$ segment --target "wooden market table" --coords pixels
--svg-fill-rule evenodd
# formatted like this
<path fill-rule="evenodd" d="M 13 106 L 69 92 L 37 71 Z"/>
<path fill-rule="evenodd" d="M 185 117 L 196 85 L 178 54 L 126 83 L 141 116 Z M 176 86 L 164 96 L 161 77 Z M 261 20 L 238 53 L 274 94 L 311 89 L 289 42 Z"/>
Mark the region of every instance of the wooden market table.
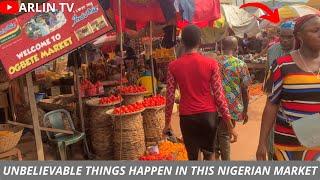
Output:
<path fill-rule="evenodd" d="M 254 79 L 260 82 L 264 82 L 263 81 L 265 77 L 266 70 L 264 69 L 266 69 L 266 65 L 263 63 L 246 63 L 248 68 L 250 72 L 250 74 L 254 74 Z"/>

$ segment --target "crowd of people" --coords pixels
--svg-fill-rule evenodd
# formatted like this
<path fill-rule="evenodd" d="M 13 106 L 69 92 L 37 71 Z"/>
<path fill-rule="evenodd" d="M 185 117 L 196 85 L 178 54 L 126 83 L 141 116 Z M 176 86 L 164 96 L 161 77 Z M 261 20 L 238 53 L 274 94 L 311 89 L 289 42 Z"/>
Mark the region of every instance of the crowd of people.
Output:
<path fill-rule="evenodd" d="M 247 123 L 248 119 L 247 114 L 249 103 L 248 87 L 251 83 L 250 74 L 244 61 L 236 57 L 238 53 L 250 53 L 251 49 L 257 48 L 255 57 L 266 53 L 268 60 L 266 64 L 268 72 L 264 84 L 264 90 L 268 97 L 262 118 L 259 144 L 256 155 L 257 160 L 317 160 L 320 153 L 320 148 L 306 147 L 301 141 L 300 135 L 304 131 L 292 125 L 296 122 L 307 121 L 306 125 L 313 126 L 319 126 L 320 124 L 310 120 L 318 118 L 315 114 L 320 113 L 320 15 L 306 15 L 295 20 L 283 22 L 280 26 L 279 37 L 272 35 L 272 39 L 268 38 L 268 34 L 264 33 L 259 41 L 252 41 L 246 36 L 239 42 L 236 37 L 229 36 L 222 40 L 222 54 L 214 58 L 210 58 L 201 54 L 198 49 L 201 43 L 201 33 L 199 28 L 193 25 L 186 26 L 182 32 L 182 42 L 184 46 L 183 54 L 177 60 L 170 63 L 168 68 L 167 83 L 166 123 L 163 133 L 168 134 L 171 130 L 171 120 L 175 90 L 179 89 L 181 96 L 179 110 L 181 132 L 188 154 L 189 160 L 198 160 L 199 151 L 203 153 L 204 160 L 230 160 L 230 143 L 236 142 L 238 138 L 236 127 L 237 122 Z M 313 132 L 313 142 L 319 142 L 316 137 L 319 131 Z"/>

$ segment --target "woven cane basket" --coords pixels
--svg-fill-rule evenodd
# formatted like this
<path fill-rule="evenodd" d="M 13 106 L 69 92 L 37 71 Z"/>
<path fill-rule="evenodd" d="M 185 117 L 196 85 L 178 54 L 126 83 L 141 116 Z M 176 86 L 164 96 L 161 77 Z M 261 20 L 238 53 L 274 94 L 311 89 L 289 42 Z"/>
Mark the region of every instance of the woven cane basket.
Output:
<path fill-rule="evenodd" d="M 113 106 L 104 106 L 106 105 L 101 106 L 94 104 L 87 103 L 88 108 L 89 106 L 88 121 L 89 121 L 88 125 L 88 129 L 90 144 L 93 152 L 96 156 L 97 159 L 104 160 L 113 160 L 114 156 L 113 155 L 113 125 L 111 116 L 105 113 L 108 109 L 109 110 L 113 108 Z"/>
<path fill-rule="evenodd" d="M 138 93 L 134 94 L 123 94 L 122 96 L 124 99 L 124 105 L 125 105 L 133 104 L 137 102 L 141 102 L 145 99 L 144 98 L 145 93 Z"/>
<path fill-rule="evenodd" d="M 147 108 L 142 114 L 143 118 L 143 122 L 145 134 L 145 139 L 147 148 L 149 146 L 155 145 L 163 139 L 162 133 L 165 123 L 165 118 L 164 105 L 163 107 L 157 108 Z"/>
<path fill-rule="evenodd" d="M 22 135 L 23 129 L 22 127 L 13 126 L 13 125 L 4 124 L 0 124 L 0 131 L 7 131 L 14 132 L 4 136 L 0 136 L 0 153 L 3 153 L 8 151 L 16 147 Z"/>
<path fill-rule="evenodd" d="M 144 154 L 146 149 L 145 142 L 145 137 L 143 127 L 143 119 L 140 111 L 136 113 L 133 113 L 129 115 L 121 116 L 114 116 L 114 150 L 115 160 L 137 160 Z"/>

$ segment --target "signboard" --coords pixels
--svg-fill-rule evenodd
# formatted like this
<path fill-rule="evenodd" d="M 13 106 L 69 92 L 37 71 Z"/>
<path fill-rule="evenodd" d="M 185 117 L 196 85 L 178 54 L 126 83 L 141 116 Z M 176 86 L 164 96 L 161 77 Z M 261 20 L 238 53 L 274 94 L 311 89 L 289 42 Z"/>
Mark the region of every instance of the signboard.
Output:
<path fill-rule="evenodd" d="M 97 0 L 85 1 L 87 0 L 51 0 L 46 3 L 56 3 L 54 4 L 64 3 L 73 4 L 73 7 L 71 11 L 62 10 L 62 9 L 58 7 L 53 11 L 36 13 L 32 12 L 23 14 L 17 18 L 0 25 L 0 59 L 10 79 L 12 79 L 24 74 L 46 63 L 57 58 L 90 41 L 106 33 L 112 29 L 112 27 L 105 16 L 102 8 Z"/>

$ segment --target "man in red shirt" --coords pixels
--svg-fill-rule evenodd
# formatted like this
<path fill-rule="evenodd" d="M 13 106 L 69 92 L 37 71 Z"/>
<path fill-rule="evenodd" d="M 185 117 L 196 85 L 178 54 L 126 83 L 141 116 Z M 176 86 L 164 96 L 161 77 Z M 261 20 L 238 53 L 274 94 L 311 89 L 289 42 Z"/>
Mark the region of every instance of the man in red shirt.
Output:
<path fill-rule="evenodd" d="M 197 160 L 199 150 L 203 151 L 204 159 L 207 160 L 214 160 L 214 148 L 216 132 L 218 124 L 218 113 L 220 113 L 227 125 L 233 142 L 237 141 L 237 135 L 233 128 L 227 102 L 222 84 L 218 63 L 212 59 L 206 57 L 197 52 L 200 44 L 201 34 L 200 29 L 196 26 L 190 25 L 182 30 L 182 39 L 185 49 L 185 53 L 178 59 L 169 64 L 167 79 L 167 93 L 166 116 L 166 122 L 164 130 L 165 135 L 171 128 L 171 118 L 174 101 L 174 93 L 178 85 L 179 87 L 181 95 L 179 112 L 180 110 L 180 126 L 183 138 L 188 154 L 189 160 Z"/>

